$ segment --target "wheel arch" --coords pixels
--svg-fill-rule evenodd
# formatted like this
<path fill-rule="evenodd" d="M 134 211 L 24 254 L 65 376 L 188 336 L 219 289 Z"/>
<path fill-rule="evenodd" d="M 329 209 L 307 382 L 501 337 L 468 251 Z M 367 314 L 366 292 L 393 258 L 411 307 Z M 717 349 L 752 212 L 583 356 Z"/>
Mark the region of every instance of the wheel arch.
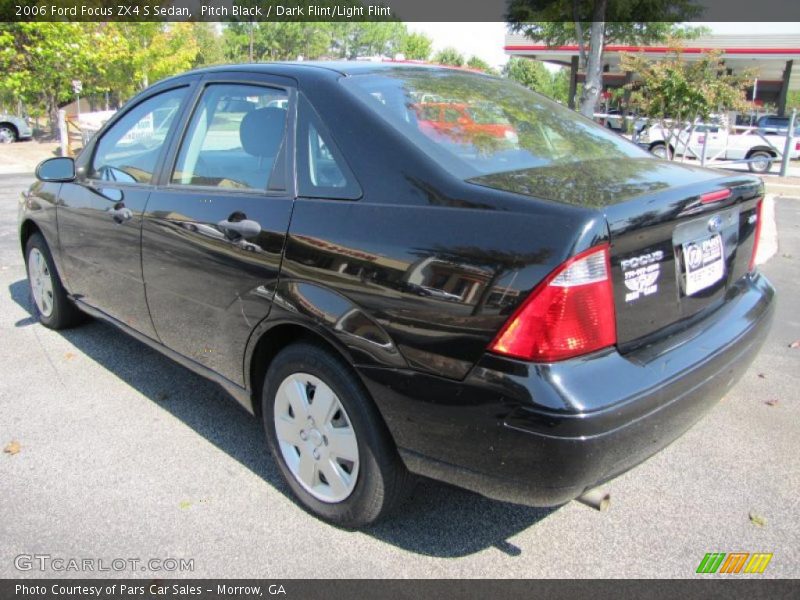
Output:
<path fill-rule="evenodd" d="M 33 219 L 27 218 L 20 224 L 19 233 L 22 253 L 24 253 L 28 241 L 33 234 L 38 233 L 47 241 L 42 229 L 40 227 Z"/>
<path fill-rule="evenodd" d="M 746 157 L 747 159 L 751 158 L 754 153 L 758 152 L 765 152 L 770 155 L 774 158 L 777 158 L 778 155 L 775 149 L 768 146 L 757 146 L 752 148 L 747 152 Z"/>
<path fill-rule="evenodd" d="M 261 395 L 265 377 L 270 365 L 279 352 L 290 345 L 299 342 L 308 342 L 317 344 L 332 352 L 351 368 L 353 359 L 348 350 L 334 338 L 321 332 L 318 328 L 313 327 L 309 324 L 294 320 L 273 321 L 255 335 L 257 339 L 251 344 L 252 349 L 247 353 L 245 369 L 247 387 L 250 391 L 253 412 L 257 417 L 261 418 Z"/>
<path fill-rule="evenodd" d="M 669 145 L 665 140 L 659 140 L 650 143 L 647 150 L 653 152 L 651 151 L 655 148 L 659 146 L 669 147 L 670 152 L 674 154 L 674 145 L 670 143 Z"/>

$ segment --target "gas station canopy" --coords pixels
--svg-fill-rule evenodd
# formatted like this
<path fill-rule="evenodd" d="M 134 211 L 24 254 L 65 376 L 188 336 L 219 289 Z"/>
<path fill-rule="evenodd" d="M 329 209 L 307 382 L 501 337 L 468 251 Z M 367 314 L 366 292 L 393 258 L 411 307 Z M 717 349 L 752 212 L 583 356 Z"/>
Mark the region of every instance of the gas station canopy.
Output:
<path fill-rule="evenodd" d="M 800 35 L 782 35 L 761 34 L 757 35 L 711 35 L 684 42 L 683 51 L 684 57 L 689 60 L 711 50 L 721 50 L 725 66 L 734 73 L 749 70 L 755 74 L 754 84 L 748 92 L 748 98 L 754 100 L 757 105 L 767 103 L 776 105 L 780 114 L 785 113 L 786 93 L 790 90 L 800 89 Z M 519 56 L 570 67 L 573 85 L 583 80 L 583 74 L 578 71 L 579 50 L 577 45 L 549 46 L 520 34 L 510 34 L 506 35 L 504 50 L 510 55 Z M 611 45 L 606 46 L 604 54 L 604 86 L 608 88 L 620 87 L 636 75 L 623 73 L 620 68 L 620 58 L 623 53 L 637 53 L 655 61 L 671 53 L 674 49 L 663 45 L 641 46 Z"/>

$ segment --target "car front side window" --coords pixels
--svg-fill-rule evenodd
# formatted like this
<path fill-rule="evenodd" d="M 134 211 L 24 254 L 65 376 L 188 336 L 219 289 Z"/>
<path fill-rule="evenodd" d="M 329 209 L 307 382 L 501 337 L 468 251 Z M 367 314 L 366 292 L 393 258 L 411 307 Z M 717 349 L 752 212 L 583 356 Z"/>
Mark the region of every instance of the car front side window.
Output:
<path fill-rule="evenodd" d="M 158 165 L 158 159 L 171 127 L 177 116 L 182 102 L 185 97 L 187 88 L 178 88 L 151 97 L 140 103 L 123 115 L 98 141 L 90 170 L 90 178 L 121 183 L 132 183 L 151 184 Z"/>
<path fill-rule="evenodd" d="M 237 189 L 253 189 L 263 191 L 280 188 L 281 171 L 285 163 L 284 152 L 288 99 L 287 92 L 282 89 L 240 84 L 212 84 L 207 87 L 193 115 L 177 159 L 171 178 L 171 185 L 187 185 Z"/>

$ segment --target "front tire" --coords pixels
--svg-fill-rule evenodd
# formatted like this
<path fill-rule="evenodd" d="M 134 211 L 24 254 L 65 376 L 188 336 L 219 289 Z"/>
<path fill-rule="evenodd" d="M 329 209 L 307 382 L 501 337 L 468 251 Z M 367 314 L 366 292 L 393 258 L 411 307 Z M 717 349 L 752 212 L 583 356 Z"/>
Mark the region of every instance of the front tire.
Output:
<path fill-rule="evenodd" d="M 18 135 L 16 130 L 13 126 L 4 124 L 0 126 L 0 143 L 6 144 L 10 144 L 18 141 Z"/>
<path fill-rule="evenodd" d="M 336 525 L 355 529 L 371 525 L 387 514 L 405 498 L 410 486 L 410 477 L 375 406 L 352 371 L 336 356 L 318 344 L 303 342 L 290 345 L 275 357 L 267 371 L 262 394 L 262 414 L 269 448 L 285 480 L 303 507 L 315 515 Z"/>
<path fill-rule="evenodd" d="M 53 259 L 46 242 L 40 233 L 35 233 L 27 240 L 25 253 L 26 267 L 33 302 L 38 318 L 42 325 L 55 330 L 64 329 L 79 324 L 83 319 L 83 315 L 68 297 L 55 268 Z"/>

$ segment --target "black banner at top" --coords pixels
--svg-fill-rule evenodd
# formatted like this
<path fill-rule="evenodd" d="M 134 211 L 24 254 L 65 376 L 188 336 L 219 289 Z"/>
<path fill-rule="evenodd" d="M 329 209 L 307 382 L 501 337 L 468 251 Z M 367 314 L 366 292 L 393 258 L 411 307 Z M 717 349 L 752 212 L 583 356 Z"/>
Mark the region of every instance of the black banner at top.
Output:
<path fill-rule="evenodd" d="M 511 15 L 515 20 L 532 21 L 593 21 L 594 0 L 291 0 L 0 0 L 1 21 L 262 21 L 376 21 L 380 20 L 458 22 L 507 21 Z M 800 21 L 800 2 L 795 0 L 640 0 L 607 0 L 605 21 L 626 22 L 654 21 L 699 22 Z"/>

